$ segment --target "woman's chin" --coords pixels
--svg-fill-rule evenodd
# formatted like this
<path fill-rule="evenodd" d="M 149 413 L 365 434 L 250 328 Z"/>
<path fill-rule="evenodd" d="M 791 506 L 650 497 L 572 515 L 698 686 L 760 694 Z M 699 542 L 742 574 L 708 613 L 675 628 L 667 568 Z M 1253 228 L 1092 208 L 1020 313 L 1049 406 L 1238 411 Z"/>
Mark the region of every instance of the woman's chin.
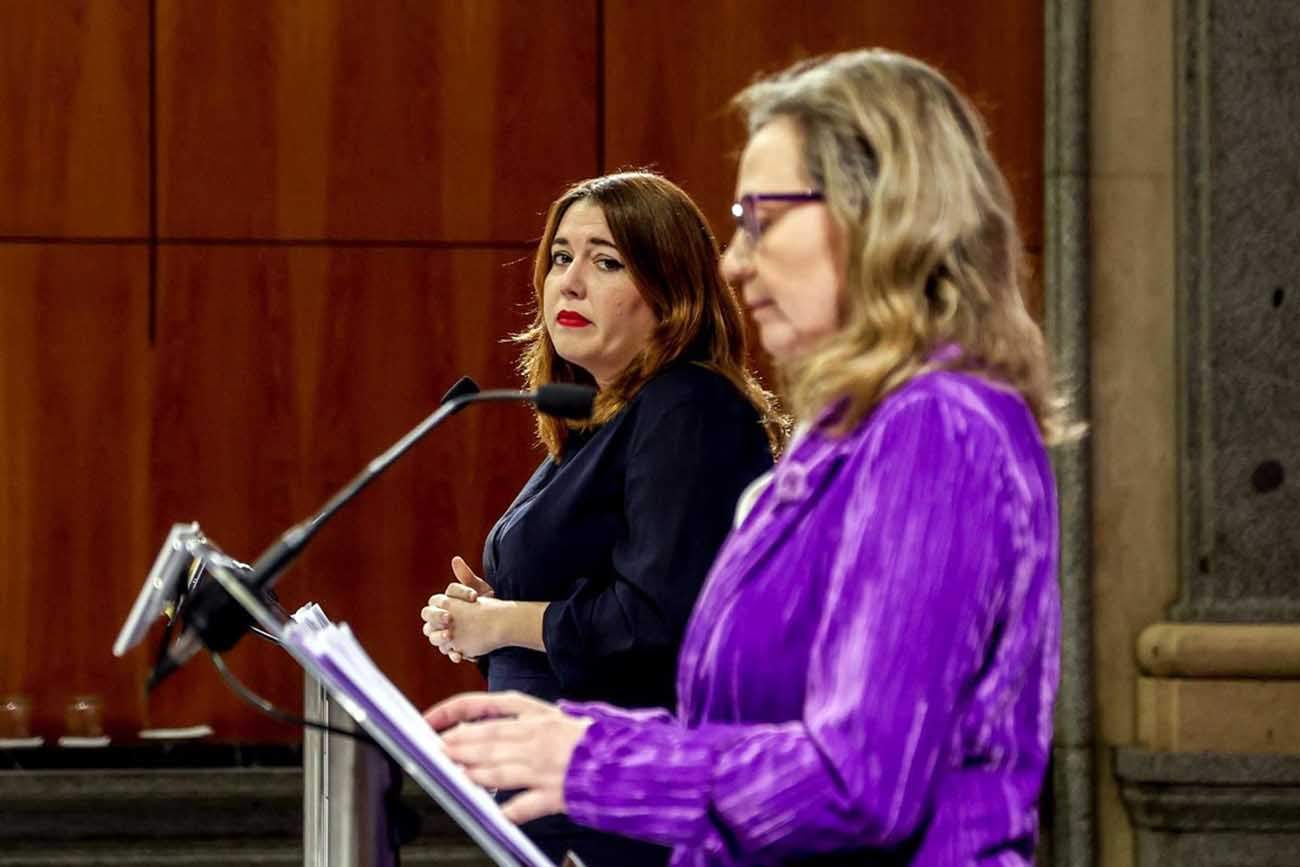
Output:
<path fill-rule="evenodd" d="M 759 342 L 764 350 L 778 366 L 788 361 L 797 354 L 798 343 L 797 336 L 788 328 L 784 326 L 769 326 L 759 328 Z"/>
<path fill-rule="evenodd" d="M 585 369 L 591 363 L 593 354 L 589 351 L 590 347 L 583 345 L 580 341 L 570 338 L 552 341 L 558 356 L 569 364 Z"/>

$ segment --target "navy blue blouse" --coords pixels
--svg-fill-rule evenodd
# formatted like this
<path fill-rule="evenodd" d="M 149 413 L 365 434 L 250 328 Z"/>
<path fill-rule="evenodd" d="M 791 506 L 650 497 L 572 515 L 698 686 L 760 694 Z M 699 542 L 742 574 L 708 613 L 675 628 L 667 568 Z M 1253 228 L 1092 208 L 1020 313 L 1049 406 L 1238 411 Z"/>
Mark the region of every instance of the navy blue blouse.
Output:
<path fill-rule="evenodd" d="M 483 575 L 500 599 L 550 602 L 543 621 L 546 654 L 518 647 L 501 648 L 487 656 L 487 676 L 491 690 L 515 689 L 545 699 L 599 700 L 626 707 L 675 707 L 675 677 L 678 652 L 688 618 L 715 555 L 728 532 L 737 498 L 748 483 L 773 465 L 759 412 L 728 379 L 698 364 L 679 361 L 646 383 L 618 415 L 594 431 L 571 435 L 560 463 L 545 459 L 486 538 Z"/>

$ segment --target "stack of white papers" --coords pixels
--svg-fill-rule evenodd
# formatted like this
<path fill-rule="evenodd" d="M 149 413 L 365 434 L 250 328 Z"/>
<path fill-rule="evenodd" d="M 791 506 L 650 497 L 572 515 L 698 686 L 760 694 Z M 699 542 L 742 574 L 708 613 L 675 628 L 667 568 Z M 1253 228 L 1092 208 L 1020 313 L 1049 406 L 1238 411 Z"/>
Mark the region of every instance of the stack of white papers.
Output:
<path fill-rule="evenodd" d="M 301 606 L 291 617 L 294 622 L 308 631 L 315 632 L 333 624 L 319 604 L 312 602 Z"/>
<path fill-rule="evenodd" d="M 553 867 L 552 863 L 502 812 L 492 797 L 447 757 L 437 736 L 419 712 L 370 659 L 345 622 L 335 626 L 314 602 L 297 611 L 283 632 L 282 643 L 309 671 L 326 685 L 333 699 L 365 729 L 499 863 L 527 867 Z"/>

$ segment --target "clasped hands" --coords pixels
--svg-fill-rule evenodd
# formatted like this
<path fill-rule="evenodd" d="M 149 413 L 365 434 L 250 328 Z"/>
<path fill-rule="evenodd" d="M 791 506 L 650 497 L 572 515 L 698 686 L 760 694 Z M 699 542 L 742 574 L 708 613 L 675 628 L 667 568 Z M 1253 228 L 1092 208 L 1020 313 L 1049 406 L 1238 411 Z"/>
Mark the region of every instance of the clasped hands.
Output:
<path fill-rule="evenodd" d="M 477 657 L 496 649 L 504 644 L 494 627 L 494 609 L 503 607 L 507 604 L 495 599 L 493 588 L 475 573 L 460 556 L 452 559 L 452 570 L 456 580 L 442 593 L 434 594 L 419 614 L 424 622 L 423 631 L 431 644 L 456 664 L 463 660 L 474 661 Z"/>

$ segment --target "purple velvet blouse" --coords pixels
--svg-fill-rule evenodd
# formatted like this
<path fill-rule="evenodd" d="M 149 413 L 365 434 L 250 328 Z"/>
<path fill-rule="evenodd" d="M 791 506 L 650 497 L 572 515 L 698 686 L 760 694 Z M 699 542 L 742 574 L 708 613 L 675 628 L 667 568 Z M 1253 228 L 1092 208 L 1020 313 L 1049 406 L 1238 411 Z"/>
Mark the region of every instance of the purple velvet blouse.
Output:
<path fill-rule="evenodd" d="M 1032 860 L 1037 828 L 1037 803 L 1049 754 L 1058 668 L 1057 512 L 1052 470 L 1032 415 L 1018 394 L 971 375 L 935 371 L 919 376 L 891 395 L 850 434 L 836 439 L 815 426 L 778 465 L 772 483 L 721 549 L 688 627 L 678 666 L 679 712 L 631 712 L 593 703 L 564 703 L 566 710 L 595 719 L 574 753 L 564 785 L 568 814 L 584 825 L 674 846 L 673 864 L 771 864 L 830 854 L 832 860 L 920 865 L 1025 864 Z"/>

